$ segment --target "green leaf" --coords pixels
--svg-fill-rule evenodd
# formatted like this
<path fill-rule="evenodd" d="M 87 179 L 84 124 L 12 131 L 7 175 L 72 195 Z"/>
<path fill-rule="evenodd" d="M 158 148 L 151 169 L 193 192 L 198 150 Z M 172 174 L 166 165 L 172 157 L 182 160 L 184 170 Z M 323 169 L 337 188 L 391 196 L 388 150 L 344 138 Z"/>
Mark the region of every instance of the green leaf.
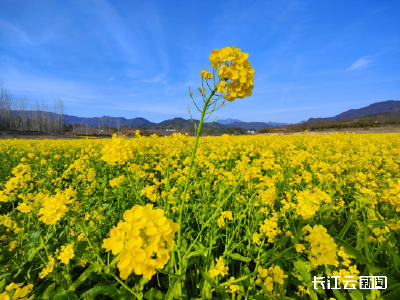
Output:
<path fill-rule="evenodd" d="M 157 269 L 158 272 L 165 274 L 173 278 L 180 279 L 181 277 L 181 276 L 168 272 L 167 272 L 162 269 Z"/>
<path fill-rule="evenodd" d="M 366 264 L 366 260 L 362 254 L 361 253 L 361 252 L 356 249 L 348 244 L 348 243 L 341 239 L 336 237 L 335 239 L 340 245 L 344 247 L 344 251 L 349 257 L 356 258 L 358 263 L 365 264 Z"/>
<path fill-rule="evenodd" d="M 376 300 L 398 300 L 400 297 L 400 284 L 396 284 L 393 286 L 388 287 L 388 289 L 392 289 L 393 288 L 394 290 L 390 292 L 386 293 Z"/>
<path fill-rule="evenodd" d="M 360 291 L 356 289 L 354 290 L 352 289 L 349 293 L 352 299 L 353 300 L 364 300 L 364 295 Z"/>
<path fill-rule="evenodd" d="M 163 300 L 164 298 L 164 294 L 160 291 L 154 288 L 151 288 L 144 296 L 145 299 L 152 300 Z"/>
<path fill-rule="evenodd" d="M 39 298 L 42 299 L 52 299 L 52 297 L 54 293 L 56 286 L 56 284 L 54 283 L 50 285 Z"/>
<path fill-rule="evenodd" d="M 370 221 L 369 220 L 368 225 L 372 225 L 374 227 L 385 227 L 386 225 L 386 223 L 381 221 Z"/>
<path fill-rule="evenodd" d="M 305 262 L 300 260 L 296 260 L 298 261 L 294 261 L 293 264 L 302 277 L 306 284 L 309 290 L 310 294 L 310 298 L 313 300 L 318 300 L 318 297 L 314 289 L 314 287 L 312 283 L 312 281 L 310 273 L 307 268 Z"/>
<path fill-rule="evenodd" d="M 69 288 L 69 291 L 74 291 L 80 284 L 84 282 L 97 267 L 98 266 L 92 265 L 90 265 L 79 277 Z"/>
<path fill-rule="evenodd" d="M 203 299 L 208 299 L 208 300 L 212 299 L 212 291 L 211 287 L 212 287 L 209 282 L 204 279 L 201 280 L 205 282 L 204 283 L 201 291 L 202 295 L 201 293 Z"/>
<path fill-rule="evenodd" d="M 377 267 L 373 264 L 372 263 L 368 263 L 366 264 L 370 272 L 371 272 L 375 275 L 380 274 L 382 273 L 381 269 Z"/>
<path fill-rule="evenodd" d="M 42 231 L 36 231 L 30 235 L 29 241 L 27 247 L 28 251 L 27 252 L 27 261 L 32 261 L 38 249 L 35 246 L 39 239 L 41 232 Z M 42 245 L 41 247 L 43 247 Z"/>
<path fill-rule="evenodd" d="M 265 259 L 266 259 L 275 251 L 272 247 L 272 249 L 270 249 L 263 254 L 257 259 L 254 260 L 255 262 L 262 261 Z"/>
<path fill-rule="evenodd" d="M 321 221 L 321 225 L 325 225 L 323 226 L 329 225 L 335 221 L 335 220 L 334 218 L 326 217 L 328 218 L 323 218 Z"/>
<path fill-rule="evenodd" d="M 165 296 L 164 300 L 172 300 L 174 297 L 175 292 L 175 288 L 178 288 L 177 283 L 179 282 L 178 278 L 174 278 L 170 284 L 169 288 Z"/>
<path fill-rule="evenodd" d="M 335 295 L 337 299 L 338 300 L 346 300 L 346 298 L 340 293 L 338 289 L 334 289 L 332 290 Z"/>
<path fill-rule="evenodd" d="M 0 279 L 6 278 L 7 277 L 13 273 L 8 272 L 10 273 L 5 273 L 0 275 Z"/>
<path fill-rule="evenodd" d="M 116 291 L 116 289 L 108 285 L 99 284 L 84 292 L 81 296 L 83 298 L 87 297 L 88 296 L 103 295 L 111 297 L 113 299 L 117 299 L 122 295 Z"/>
<path fill-rule="evenodd" d="M 220 286 L 224 286 L 239 282 L 245 280 L 249 278 L 255 274 L 257 273 L 255 272 L 251 272 L 253 273 L 248 274 L 232 281 L 228 281 L 224 283 L 220 284 Z"/>
<path fill-rule="evenodd" d="M 210 285 L 214 287 L 217 292 L 221 294 L 222 299 L 230 300 L 231 299 L 222 286 L 215 284 L 215 283 L 207 273 L 202 270 L 200 270 L 201 273 L 203 277 Z"/>
<path fill-rule="evenodd" d="M 88 243 L 86 242 L 80 242 L 76 247 L 74 253 L 75 251 L 74 255 L 77 260 L 80 260 L 85 253 L 87 253 L 86 248 L 88 247 Z"/>
<path fill-rule="evenodd" d="M 193 251 L 192 251 L 187 255 L 186 256 L 187 260 L 188 259 L 191 257 L 200 256 L 198 255 L 203 255 L 204 253 L 209 251 L 217 247 L 210 247 L 208 248 L 203 248 Z"/>
<path fill-rule="evenodd" d="M 67 292 L 63 292 L 63 293 L 58 295 L 53 298 L 53 300 L 79 300 L 78 298 L 73 291 L 65 291 Z"/>
<path fill-rule="evenodd" d="M 391 255 L 393 258 L 393 262 L 396 270 L 397 269 L 398 271 L 400 264 L 400 259 L 398 255 L 393 251 L 389 248 L 387 250 Z"/>
<path fill-rule="evenodd" d="M 250 262 L 252 259 L 241 255 L 237 253 L 233 253 L 235 254 L 229 254 L 227 255 L 235 260 L 237 260 L 245 262 Z"/>
<path fill-rule="evenodd" d="M 4 279 L 0 281 L 0 290 L 2 290 L 5 285 L 5 277 Z"/>

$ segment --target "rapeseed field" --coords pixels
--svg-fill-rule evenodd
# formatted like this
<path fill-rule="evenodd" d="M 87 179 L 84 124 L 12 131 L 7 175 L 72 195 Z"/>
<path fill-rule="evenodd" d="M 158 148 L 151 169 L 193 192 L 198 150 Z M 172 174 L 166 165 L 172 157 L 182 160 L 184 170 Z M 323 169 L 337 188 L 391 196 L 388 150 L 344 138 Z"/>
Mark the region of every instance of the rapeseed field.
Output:
<path fill-rule="evenodd" d="M 1 300 L 13 295 L 15 299 L 62 299 L 160 299 L 187 298 L 210 299 L 214 298 L 259 299 L 362 299 L 367 296 L 378 298 L 397 290 L 399 279 L 400 182 L 399 175 L 400 136 L 396 134 L 346 134 L 238 137 L 230 136 L 204 137 L 200 140 L 180 221 L 182 230 L 180 244 L 182 258 L 179 262 L 177 234 L 179 223 L 179 204 L 182 200 L 194 139 L 180 134 L 164 137 L 143 137 L 139 135 L 131 139 L 114 137 L 110 140 L 5 140 L 0 143 L 0 201 L 1 263 L 0 288 L 4 290 Z M 345 276 L 387 276 L 388 291 L 343 289 Z M 313 276 L 340 276 L 337 290 L 314 289 Z"/>

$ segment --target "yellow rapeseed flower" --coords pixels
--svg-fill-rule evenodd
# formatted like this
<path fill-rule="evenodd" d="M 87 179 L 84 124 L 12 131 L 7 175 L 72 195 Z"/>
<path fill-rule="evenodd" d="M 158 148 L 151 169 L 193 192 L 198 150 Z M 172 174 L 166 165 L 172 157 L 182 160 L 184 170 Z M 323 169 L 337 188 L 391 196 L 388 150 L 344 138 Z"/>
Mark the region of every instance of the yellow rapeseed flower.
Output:
<path fill-rule="evenodd" d="M 61 249 L 58 257 L 57 257 L 62 263 L 67 264 L 68 264 L 70 260 L 74 257 L 74 249 L 73 251 L 74 244 L 72 243 L 73 244 L 68 244 L 61 246 Z"/>

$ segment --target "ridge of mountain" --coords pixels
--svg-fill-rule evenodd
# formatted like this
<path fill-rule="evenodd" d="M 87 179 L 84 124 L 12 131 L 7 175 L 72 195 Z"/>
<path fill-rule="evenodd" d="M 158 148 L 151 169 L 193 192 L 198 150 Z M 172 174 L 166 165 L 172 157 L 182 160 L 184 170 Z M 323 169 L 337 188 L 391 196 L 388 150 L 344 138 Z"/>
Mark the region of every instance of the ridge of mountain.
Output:
<path fill-rule="evenodd" d="M 262 128 L 271 127 L 275 127 L 271 125 L 263 122 L 235 122 L 230 124 L 229 123 L 229 127 L 234 128 L 236 127 L 248 130 L 258 130 Z"/>
<path fill-rule="evenodd" d="M 156 123 L 151 122 L 144 118 L 139 117 L 130 119 L 127 119 L 123 117 L 115 117 L 107 116 L 87 118 L 85 117 L 79 117 L 67 115 L 63 115 L 63 122 L 66 124 L 78 124 L 85 125 L 91 127 L 105 126 L 106 125 L 112 127 L 118 127 L 118 123 L 119 121 L 119 126 L 124 127 L 150 127 Z"/>
<path fill-rule="evenodd" d="M 333 117 L 323 118 L 309 118 L 306 122 L 329 121 L 334 121 L 344 119 L 350 119 L 360 117 L 377 114 L 381 113 L 392 112 L 400 112 L 400 100 L 386 100 L 388 101 L 377 102 L 365 107 L 357 109 L 351 109 L 337 115 Z"/>
<path fill-rule="evenodd" d="M 243 121 L 236 119 L 228 118 L 226 119 L 218 119 L 216 122 L 223 125 L 228 125 L 235 122 L 243 122 Z"/>
<path fill-rule="evenodd" d="M 191 127 L 190 119 L 176 118 L 170 119 L 157 123 L 151 122 L 144 118 L 136 117 L 138 118 L 128 119 L 121 117 L 116 117 L 106 116 L 89 118 L 83 117 L 79 117 L 68 115 L 63 115 L 63 122 L 66 124 L 79 124 L 93 127 L 104 126 L 117 127 L 119 121 L 119 126 L 151 128 L 160 129 L 177 127 L 182 128 Z M 276 124 L 286 124 L 284 123 L 276 123 L 270 122 L 266 123 L 262 122 L 244 122 L 239 120 L 227 118 L 225 121 L 231 122 L 224 125 L 217 121 L 210 126 L 213 128 L 240 128 L 250 130 L 250 129 L 257 130 L 261 128 L 267 127 L 280 126 Z M 195 120 L 197 125 L 200 121 Z"/>

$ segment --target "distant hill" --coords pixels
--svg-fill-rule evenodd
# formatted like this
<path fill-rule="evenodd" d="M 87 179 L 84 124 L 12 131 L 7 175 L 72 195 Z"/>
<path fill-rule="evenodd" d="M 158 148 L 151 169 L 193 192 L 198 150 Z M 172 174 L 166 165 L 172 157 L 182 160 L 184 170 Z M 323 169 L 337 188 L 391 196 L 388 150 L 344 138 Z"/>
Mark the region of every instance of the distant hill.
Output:
<path fill-rule="evenodd" d="M 267 122 L 267 124 L 273 126 L 271 127 L 281 126 L 288 125 L 288 123 L 284 123 L 272 122 Z"/>
<path fill-rule="evenodd" d="M 108 116 L 88 118 L 83 117 L 79 117 L 67 115 L 63 115 L 63 122 L 66 124 L 78 124 L 85 125 L 90 127 L 107 126 L 116 128 L 118 126 L 118 122 L 120 123 L 119 126 L 124 127 L 124 126 L 131 127 L 150 127 L 156 123 L 151 122 L 146 119 L 142 118 L 138 118 L 128 119 L 121 117 L 114 117 Z"/>
<path fill-rule="evenodd" d="M 228 118 L 229 119 L 222 119 L 215 121 L 218 123 L 224 125 L 228 125 L 235 122 L 242 122 L 241 120 Z"/>
<path fill-rule="evenodd" d="M 240 128 L 248 130 L 252 129 L 254 130 L 258 130 L 262 128 L 270 127 L 274 127 L 271 125 L 266 123 L 260 122 L 235 122 L 228 125 L 226 126 L 233 128 Z"/>
<path fill-rule="evenodd" d="M 168 128 L 175 129 L 187 129 L 192 128 L 192 125 L 190 119 L 176 118 L 172 119 L 171 119 L 163 121 L 159 123 L 153 124 L 152 128 L 157 129 L 164 129 Z M 223 128 L 227 128 L 223 125 L 216 122 L 209 127 L 217 129 Z M 195 124 L 199 124 L 199 120 L 194 120 Z M 206 121 L 205 126 L 210 125 Z"/>
<path fill-rule="evenodd" d="M 400 112 L 400 101 L 396 100 L 390 100 L 386 101 L 374 103 L 366 107 L 358 109 L 351 109 L 333 117 L 325 118 L 311 118 L 306 122 L 327 121 L 334 121 L 344 119 L 349 119 L 361 117 L 371 115 L 382 113 L 391 112 Z"/>
<path fill-rule="evenodd" d="M 91 127 L 107 126 L 116 128 L 118 121 L 120 126 L 149 128 L 158 129 L 188 129 L 192 127 L 190 119 L 176 118 L 163 121 L 158 123 L 154 123 L 142 118 L 127 119 L 122 117 L 114 117 L 108 116 L 88 118 L 67 115 L 63 115 L 63 122 L 66 124 L 79 124 Z M 234 120 L 234 122 L 224 125 L 218 122 L 213 123 L 210 127 L 215 129 L 234 128 L 240 128 L 248 130 L 252 129 L 255 130 L 266 127 L 272 127 L 283 123 L 248 122 L 237 121 L 234 119 L 227 119 L 221 121 L 228 122 Z M 198 124 L 200 120 L 195 120 L 196 124 Z M 209 123 L 205 123 L 206 127 Z"/>
<path fill-rule="evenodd" d="M 262 122 L 245 122 L 237 119 L 233 119 L 229 118 L 228 119 L 224 119 L 218 120 L 216 122 L 224 125 L 230 127 L 236 127 L 246 129 L 257 129 L 272 126 L 272 127 L 279 126 L 287 125 L 287 123 L 269 122 L 266 123 Z M 254 127 L 249 128 L 250 124 Z"/>
<path fill-rule="evenodd" d="M 260 132 L 297 132 L 305 130 L 303 129 L 312 130 L 321 130 L 332 129 L 353 128 L 382 127 L 396 125 L 400 125 L 400 101 L 396 100 L 389 100 L 387 101 L 375 103 L 363 108 L 357 109 L 352 109 L 330 118 L 310 118 L 308 121 L 295 124 L 291 124 L 272 128 L 268 127 L 261 129 Z"/>

